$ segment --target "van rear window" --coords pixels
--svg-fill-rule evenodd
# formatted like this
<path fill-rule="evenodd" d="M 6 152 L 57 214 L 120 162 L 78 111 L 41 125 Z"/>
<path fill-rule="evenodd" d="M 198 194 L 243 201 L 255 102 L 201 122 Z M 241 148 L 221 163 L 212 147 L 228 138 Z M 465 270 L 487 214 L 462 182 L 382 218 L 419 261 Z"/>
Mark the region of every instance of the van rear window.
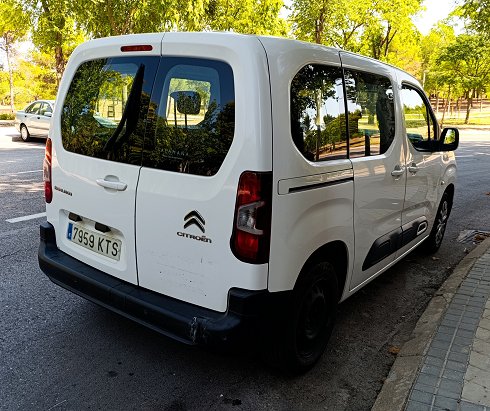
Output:
<path fill-rule="evenodd" d="M 153 82 L 159 57 L 122 57 L 87 61 L 79 66 L 71 83 L 63 104 L 61 116 L 61 131 L 63 147 L 67 150 L 78 154 L 115 161 L 140 165 L 142 152 L 145 122 L 143 121 L 147 114 Z"/>
<path fill-rule="evenodd" d="M 161 93 L 153 98 L 151 111 L 154 103 L 158 104 L 152 130 L 147 133 L 143 161 L 144 166 L 182 173 L 206 176 L 211 176 L 217 173 L 223 162 L 233 141 L 235 124 L 235 102 L 233 73 L 231 67 L 223 62 L 203 59 L 174 57 L 163 57 L 159 69 L 154 90 Z"/>

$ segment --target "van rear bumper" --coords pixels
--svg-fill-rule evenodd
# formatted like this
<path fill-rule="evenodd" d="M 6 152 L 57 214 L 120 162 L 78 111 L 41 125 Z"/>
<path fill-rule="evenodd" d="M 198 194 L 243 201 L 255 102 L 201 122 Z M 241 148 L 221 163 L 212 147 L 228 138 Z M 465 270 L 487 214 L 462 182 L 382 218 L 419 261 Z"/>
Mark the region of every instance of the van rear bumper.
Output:
<path fill-rule="evenodd" d="M 39 265 L 42 271 L 56 284 L 91 301 L 137 322 L 169 337 L 191 345 L 199 344 L 215 346 L 232 345 L 240 345 L 257 339 L 262 333 L 265 318 L 269 317 L 266 313 L 278 310 L 289 293 L 270 293 L 266 290 L 253 291 L 235 288 L 230 289 L 228 296 L 228 310 L 224 313 L 218 312 L 188 303 L 157 293 L 118 279 L 85 264 L 61 251 L 57 248 L 54 227 L 46 221 L 40 227 L 40 244 L 38 254 Z"/>

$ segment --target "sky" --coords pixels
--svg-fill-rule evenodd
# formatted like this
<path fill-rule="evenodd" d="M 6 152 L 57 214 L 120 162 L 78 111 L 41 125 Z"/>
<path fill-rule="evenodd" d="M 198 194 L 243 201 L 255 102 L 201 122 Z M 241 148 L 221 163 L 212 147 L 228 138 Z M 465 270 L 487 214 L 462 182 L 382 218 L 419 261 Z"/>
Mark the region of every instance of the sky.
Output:
<path fill-rule="evenodd" d="M 421 12 L 419 17 L 414 19 L 414 22 L 420 32 L 425 35 L 428 34 L 433 25 L 442 19 L 446 18 L 449 14 L 455 7 L 457 1 L 453 0 L 424 0 L 424 6 L 426 10 Z"/>

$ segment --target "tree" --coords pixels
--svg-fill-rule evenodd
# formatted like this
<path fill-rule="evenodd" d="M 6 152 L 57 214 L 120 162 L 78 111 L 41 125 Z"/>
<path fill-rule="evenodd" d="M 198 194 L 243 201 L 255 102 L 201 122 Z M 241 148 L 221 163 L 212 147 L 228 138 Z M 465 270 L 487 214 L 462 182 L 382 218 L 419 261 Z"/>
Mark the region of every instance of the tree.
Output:
<path fill-rule="evenodd" d="M 393 42 L 396 36 L 400 37 L 404 34 L 411 34 L 414 30 L 414 25 L 411 19 L 415 14 L 421 10 L 421 0 L 380 0 L 374 2 L 375 10 L 373 17 L 366 26 L 363 36 L 363 40 L 364 46 L 363 50 L 366 54 L 369 49 L 369 55 L 377 59 L 386 61 Z"/>
<path fill-rule="evenodd" d="M 4 50 L 6 55 L 9 74 L 10 106 L 12 113 L 14 110 L 14 79 L 12 63 L 12 58 L 15 43 L 25 37 L 30 23 L 29 17 L 23 10 L 21 6 L 14 0 L 5 0 L 0 3 L 0 34 L 1 38 L 0 49 Z"/>
<path fill-rule="evenodd" d="M 283 4 L 282 0 L 166 0 L 148 0 L 144 2 L 137 0 L 89 0 L 79 0 L 74 3 L 75 12 L 82 25 L 92 37 L 98 37 L 124 34 L 175 30 L 190 31 L 199 31 L 207 29 L 227 31 L 228 30 L 245 33 L 285 35 L 287 26 L 285 21 L 279 17 L 279 12 Z"/>
<path fill-rule="evenodd" d="M 162 1 L 154 0 L 143 1 L 137 0 L 78 0 L 73 2 L 73 9 L 77 20 L 90 36 L 94 38 L 146 32 L 152 32 L 171 28 L 170 22 L 172 17 L 176 17 L 178 13 L 171 15 L 168 13 L 173 10 L 181 10 L 181 8 L 174 8 L 171 0 Z"/>
<path fill-rule="evenodd" d="M 283 5 L 283 0 L 209 0 L 205 6 L 204 18 L 205 28 L 226 31 L 232 30 L 236 32 L 243 33 L 265 35 L 280 35 L 285 36 L 287 33 L 287 24 L 285 20 L 279 17 L 280 10 Z"/>
<path fill-rule="evenodd" d="M 76 46 L 82 42 L 85 37 L 83 33 L 76 23 L 76 18 L 71 4 L 66 0 L 42 0 L 38 2 L 37 0 L 28 0 L 30 9 L 34 16 L 35 24 L 32 37 L 33 42 L 42 52 L 54 53 L 55 59 L 55 66 L 58 85 L 64 71 L 68 57 Z"/>
<path fill-rule="evenodd" d="M 352 0 L 339 0 L 334 2 L 330 0 L 293 0 L 291 21 L 293 25 L 293 31 L 296 37 L 302 40 L 314 42 L 321 44 L 336 46 L 345 49 L 356 51 L 359 49 L 359 35 L 366 22 L 372 18 L 375 12 L 374 1 L 359 2 Z"/>
<path fill-rule="evenodd" d="M 486 38 L 490 38 L 490 0 L 466 0 L 461 8 L 462 13 L 463 17 L 469 18 L 469 27 L 475 30 L 486 37 Z"/>
<path fill-rule="evenodd" d="M 465 124 L 468 124 L 473 99 L 476 93 L 484 91 L 489 83 L 490 79 L 490 46 L 481 36 L 475 35 L 462 34 L 457 37 L 455 42 L 443 49 L 436 63 L 443 67 L 449 78 L 455 77 L 459 81 L 468 101 L 467 114 L 466 112 Z"/>
<path fill-rule="evenodd" d="M 378 59 L 387 60 L 394 38 L 404 32 L 410 33 L 414 28 L 411 17 L 421 9 L 421 0 L 336 0 L 293 0 L 293 12 L 291 19 L 295 36 L 300 39 L 338 47 L 344 49 L 362 53 Z"/>

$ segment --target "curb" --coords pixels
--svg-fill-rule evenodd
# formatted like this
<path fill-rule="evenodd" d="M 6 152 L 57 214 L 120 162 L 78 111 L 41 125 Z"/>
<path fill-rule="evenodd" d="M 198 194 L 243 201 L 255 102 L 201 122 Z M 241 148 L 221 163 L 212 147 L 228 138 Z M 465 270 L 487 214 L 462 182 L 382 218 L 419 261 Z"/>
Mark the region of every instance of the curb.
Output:
<path fill-rule="evenodd" d="M 471 269 L 473 265 L 490 247 L 490 237 L 481 243 L 459 262 L 452 273 L 434 295 L 412 332 L 408 341 L 406 341 L 399 353 L 376 399 L 371 411 L 402 411 L 405 405 L 413 384 L 418 374 L 419 368 L 426 352 L 441 320 L 459 286 Z"/>

